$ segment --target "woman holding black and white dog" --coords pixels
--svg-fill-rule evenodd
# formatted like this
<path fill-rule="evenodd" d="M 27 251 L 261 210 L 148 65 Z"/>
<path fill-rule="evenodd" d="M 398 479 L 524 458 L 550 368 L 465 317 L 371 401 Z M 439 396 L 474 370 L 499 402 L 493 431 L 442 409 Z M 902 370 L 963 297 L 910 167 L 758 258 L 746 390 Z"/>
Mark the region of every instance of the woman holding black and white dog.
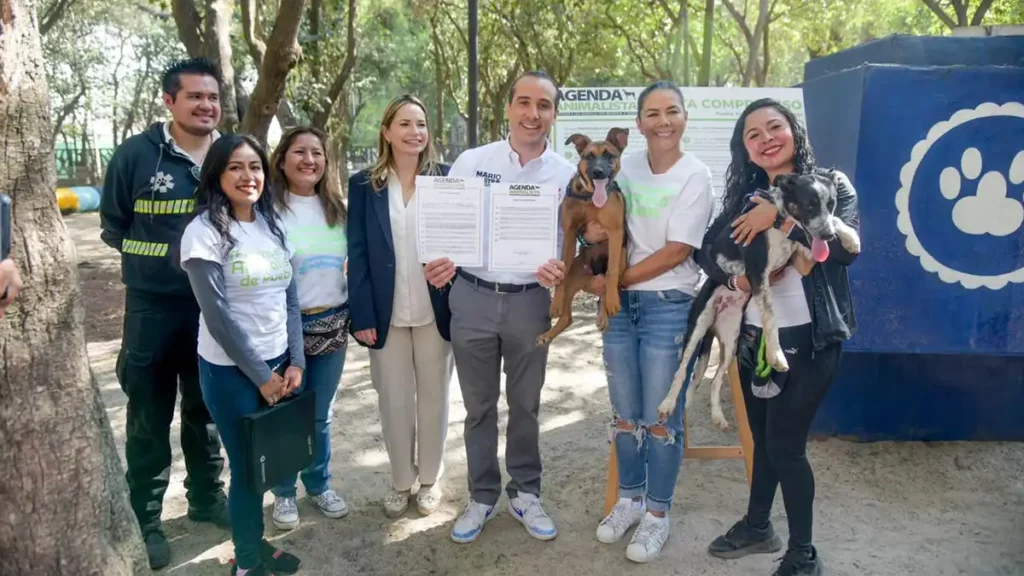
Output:
<path fill-rule="evenodd" d="M 822 562 L 812 542 L 812 507 L 815 489 L 813 474 L 805 453 L 810 425 L 838 367 L 843 343 L 853 335 L 856 325 L 847 268 L 857 258 L 836 239 L 828 243 L 827 257 L 819 264 L 796 255 L 771 287 L 775 321 L 779 327 L 779 339 L 791 370 L 785 373 L 767 372 L 758 357 L 761 334 L 761 315 L 756 299 L 747 304 L 737 352 L 740 378 L 754 443 L 753 478 L 746 515 L 708 547 L 711 555 L 732 560 L 752 553 L 773 553 L 783 546 L 769 519 L 777 486 L 781 485 L 789 526 L 789 546 L 774 576 L 815 576 L 822 573 Z M 754 236 L 774 226 L 793 235 L 802 233 L 793 220 L 780 218 L 774 204 L 752 196 L 758 189 L 766 189 L 777 175 L 817 173 L 833 177 L 838 191 L 834 215 L 855 230 L 860 227 L 856 193 L 848 178 L 841 172 L 817 168 L 805 129 L 787 107 L 769 98 L 750 103 L 737 122 L 730 144 L 732 154 L 722 212 L 705 234 L 703 248 L 696 254 L 697 261 L 713 280 L 736 290 L 750 291 L 747 278 L 726 275 L 708 254 L 709 245 L 725 226 L 733 226 L 733 239 L 747 245 Z M 776 386 L 763 386 L 769 378 Z"/>

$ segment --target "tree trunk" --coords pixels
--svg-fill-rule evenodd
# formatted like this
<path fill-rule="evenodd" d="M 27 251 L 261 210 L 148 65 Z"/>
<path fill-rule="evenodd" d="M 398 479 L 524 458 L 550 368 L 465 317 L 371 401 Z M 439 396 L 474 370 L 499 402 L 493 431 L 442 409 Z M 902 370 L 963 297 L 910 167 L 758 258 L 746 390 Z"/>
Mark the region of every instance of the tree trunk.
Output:
<path fill-rule="evenodd" d="M 138 525 L 130 508 L 125 480 L 99 390 L 89 371 L 84 339 L 84 312 L 80 303 L 74 249 L 53 196 L 56 177 L 50 130 L 49 98 L 45 75 L 39 34 L 35 25 L 36 7 L 34 0 L 3 0 L 3 34 L 0 38 L 0 136 L 6 144 L 0 148 L 0 189 L 13 197 L 12 258 L 19 264 L 27 287 L 0 323 L 0 447 L 0 555 L 3 574 L 120 576 L 150 573 Z"/>
<path fill-rule="evenodd" d="M 759 7 L 758 16 L 752 38 L 748 38 L 748 45 L 749 49 L 747 62 L 743 80 L 743 86 L 749 86 L 751 82 L 755 77 L 758 66 L 758 54 L 768 20 L 768 0 L 760 0 Z"/>
<path fill-rule="evenodd" d="M 232 16 L 232 0 L 209 0 L 205 17 L 206 29 L 204 47 L 205 55 L 217 66 L 221 73 L 222 79 L 220 98 L 221 106 L 221 117 L 220 130 L 224 132 L 235 132 L 239 124 L 239 119 L 235 94 L 235 76 L 232 61 L 232 53 L 230 31 Z"/>
<path fill-rule="evenodd" d="M 445 146 L 444 103 L 444 83 L 443 64 L 439 45 L 434 41 L 432 48 L 434 62 L 435 82 L 436 121 L 434 126 L 435 140 L 440 151 Z"/>
<path fill-rule="evenodd" d="M 700 86 L 710 86 L 710 81 L 711 65 L 713 42 L 714 28 L 713 29 L 714 17 L 715 0 L 706 0 L 703 31 L 703 46 L 701 62 L 697 84 Z"/>
<path fill-rule="evenodd" d="M 280 6 L 274 27 L 266 46 L 266 52 L 260 69 L 259 78 L 251 96 L 242 130 L 265 142 L 272 120 L 279 111 L 285 88 L 285 83 L 288 75 L 298 62 L 301 52 L 297 41 L 305 0 L 283 0 Z"/>

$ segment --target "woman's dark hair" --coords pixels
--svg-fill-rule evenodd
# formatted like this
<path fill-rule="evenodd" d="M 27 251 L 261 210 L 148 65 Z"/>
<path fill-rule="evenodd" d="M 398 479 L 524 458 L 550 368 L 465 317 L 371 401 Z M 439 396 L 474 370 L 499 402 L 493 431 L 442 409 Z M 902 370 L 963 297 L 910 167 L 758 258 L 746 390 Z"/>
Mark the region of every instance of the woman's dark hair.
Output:
<path fill-rule="evenodd" d="M 231 155 L 242 146 L 247 146 L 254 150 L 260 158 L 264 175 L 264 189 L 253 208 L 257 215 L 261 215 L 283 248 L 286 244 L 273 204 L 274 203 L 267 155 L 259 142 L 251 136 L 245 135 L 228 134 L 220 137 L 212 144 L 204 160 L 196 193 L 197 201 L 195 218 L 207 212 L 211 224 L 220 235 L 225 244 L 224 255 L 229 254 L 236 244 L 236 240 L 230 233 L 231 221 L 237 221 L 230 200 L 221 187 L 220 180 L 227 167 Z"/>
<path fill-rule="evenodd" d="M 752 162 L 744 145 L 745 119 L 753 112 L 762 108 L 771 107 L 778 111 L 789 123 L 793 137 L 794 149 L 794 171 L 801 174 L 815 171 L 816 165 L 805 127 L 797 119 L 790 109 L 781 103 L 771 98 L 762 98 L 751 103 L 744 109 L 736 123 L 730 143 L 731 161 L 726 173 L 726 188 L 723 198 L 722 217 L 734 216 L 741 208 L 744 198 L 756 189 L 765 189 L 769 188 L 768 176 L 765 170 Z"/>
<path fill-rule="evenodd" d="M 641 114 L 645 100 L 652 93 L 657 90 L 669 90 L 675 92 L 679 98 L 685 112 L 685 100 L 682 92 L 679 86 L 674 82 L 667 80 L 659 80 L 647 86 L 640 94 L 637 101 L 637 117 L 639 118 Z"/>

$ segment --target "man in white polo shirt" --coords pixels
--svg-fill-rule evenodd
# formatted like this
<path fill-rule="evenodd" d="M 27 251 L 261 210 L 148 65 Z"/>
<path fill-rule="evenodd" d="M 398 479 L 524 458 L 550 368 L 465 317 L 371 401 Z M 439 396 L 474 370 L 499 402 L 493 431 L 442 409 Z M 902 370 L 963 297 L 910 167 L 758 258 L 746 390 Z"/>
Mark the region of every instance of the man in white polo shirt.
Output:
<path fill-rule="evenodd" d="M 456 277 L 450 293 L 452 346 L 466 410 L 465 433 L 471 501 L 450 532 L 453 541 L 465 543 L 476 540 L 487 521 L 495 515 L 502 485 L 498 456 L 498 404 L 500 396 L 500 368 L 503 360 L 509 409 L 506 444 L 506 466 L 512 481 L 505 487 L 509 497 L 509 511 L 536 539 L 549 540 L 556 536 L 556 527 L 540 505 L 541 473 L 538 416 L 541 390 L 545 379 L 547 347 L 536 347 L 536 337 L 551 327 L 549 287 L 557 285 L 564 277 L 564 264 L 555 258 L 533 273 L 488 272 L 484 245 L 485 266 L 456 270 L 448 259 L 429 263 L 426 267 L 427 280 L 439 287 Z M 554 152 L 547 138 L 557 113 L 558 90 L 552 78 L 543 72 L 527 72 L 518 78 L 511 88 L 506 110 L 510 133 L 507 139 L 466 151 L 453 164 L 449 176 L 483 178 L 488 185 L 499 182 L 558 185 L 560 198 L 577 168 Z M 485 243 L 489 235 L 485 225 Z"/>

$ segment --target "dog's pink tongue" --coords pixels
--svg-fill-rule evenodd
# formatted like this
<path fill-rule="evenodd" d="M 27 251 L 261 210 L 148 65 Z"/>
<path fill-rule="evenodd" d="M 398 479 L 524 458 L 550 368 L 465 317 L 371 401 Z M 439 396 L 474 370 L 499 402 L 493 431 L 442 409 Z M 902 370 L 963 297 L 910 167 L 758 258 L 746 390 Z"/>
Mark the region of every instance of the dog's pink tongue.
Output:
<path fill-rule="evenodd" d="M 596 179 L 592 181 L 594 185 L 593 202 L 596 206 L 600 208 L 606 203 L 608 198 L 606 189 L 608 183 L 608 179 L 602 179 L 598 180 Z"/>
<path fill-rule="evenodd" d="M 829 248 L 827 242 L 824 241 L 818 238 L 814 238 L 812 242 L 812 254 L 815 260 L 819 263 L 826 261 L 829 255 Z"/>

